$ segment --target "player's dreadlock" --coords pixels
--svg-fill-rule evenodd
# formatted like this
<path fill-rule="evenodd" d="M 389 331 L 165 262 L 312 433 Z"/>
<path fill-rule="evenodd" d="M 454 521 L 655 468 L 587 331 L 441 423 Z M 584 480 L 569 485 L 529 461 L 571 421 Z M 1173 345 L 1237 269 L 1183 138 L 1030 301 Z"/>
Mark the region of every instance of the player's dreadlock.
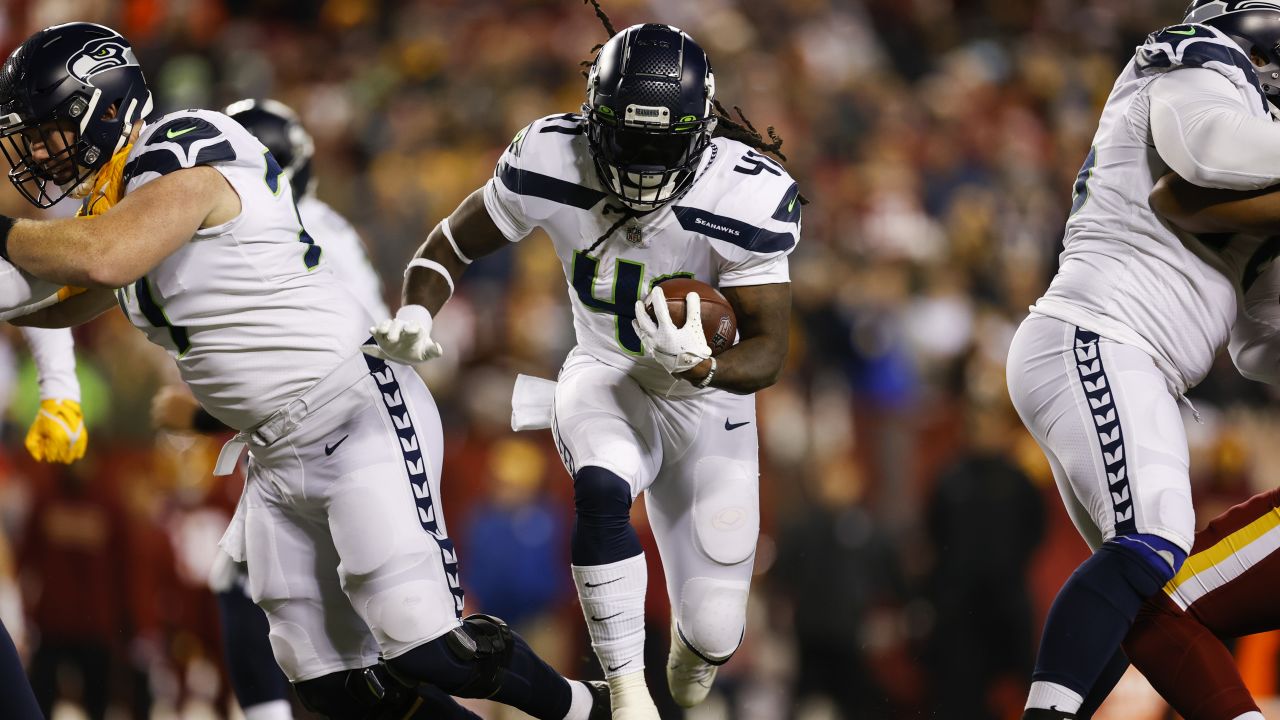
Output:
<path fill-rule="evenodd" d="M 783 140 L 776 132 L 774 126 L 767 126 L 766 131 L 769 141 L 757 130 L 738 105 L 733 108 L 741 122 L 735 120 L 718 99 L 712 99 L 717 118 L 717 125 L 712 137 L 722 137 L 740 142 L 758 151 L 772 155 L 785 162 L 787 158 L 781 151 Z M 590 4 L 610 38 L 616 35 L 617 31 L 608 15 L 601 6 L 599 0 L 583 0 L 584 4 Z M 595 242 L 587 252 L 591 252 L 635 214 L 625 210 L 622 216 Z M 579 65 L 584 68 L 582 72 L 584 78 L 588 76 L 587 69 L 593 64 L 593 60 L 584 60 Z M 802 207 L 810 202 L 800 193 L 797 197 Z M 592 47 L 591 51 L 593 55 L 603 48 L 603 42 Z"/>

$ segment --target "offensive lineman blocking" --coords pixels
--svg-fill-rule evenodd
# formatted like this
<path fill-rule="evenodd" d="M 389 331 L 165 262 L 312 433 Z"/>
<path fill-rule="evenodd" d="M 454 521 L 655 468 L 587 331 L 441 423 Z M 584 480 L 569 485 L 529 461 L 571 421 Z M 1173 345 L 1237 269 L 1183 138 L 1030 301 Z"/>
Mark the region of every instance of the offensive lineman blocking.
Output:
<path fill-rule="evenodd" d="M 237 122 L 219 113 L 200 110 L 177 111 L 146 125 L 151 96 L 128 41 L 104 26 L 75 22 L 42 30 L 23 43 L 0 69 L 0 136 L 13 144 L 11 181 L 34 203 L 48 206 L 85 184 L 90 190 L 79 219 L 22 222 L 0 216 L 0 256 L 39 278 L 91 289 L 34 315 L 31 322 L 55 325 L 82 323 L 118 303 L 132 322 L 173 356 L 185 381 L 208 412 L 240 433 L 225 455 L 230 461 L 247 445 L 251 456 L 245 494 L 223 546 L 234 559 L 248 562 L 250 593 L 268 615 L 275 657 L 307 706 L 328 717 L 473 717 L 447 697 L 433 708 L 423 706 L 415 687 L 426 682 L 459 697 L 491 697 L 544 719 L 589 720 L 608 711 L 594 688 L 561 679 L 498 619 L 485 616 L 462 617 L 456 562 L 438 502 L 442 437 L 433 400 L 415 372 L 360 353 L 371 318 L 333 276 L 298 217 L 291 189 L 273 156 Z"/>
<path fill-rule="evenodd" d="M 499 161 L 493 177 L 433 230 L 407 269 L 401 309 L 373 330 L 378 343 L 391 358 L 417 363 L 441 354 L 430 334 L 433 317 L 453 293 L 455 280 L 472 261 L 523 239 L 537 226 L 547 231 L 563 266 L 577 337 L 551 394 L 517 384 L 515 425 L 551 428 L 574 486 L 576 515 L 572 544 L 572 570 L 591 640 L 611 688 L 614 720 L 650 720 L 658 717 L 643 676 L 645 561 L 629 517 L 632 500 L 645 491 L 648 514 L 662 557 L 674 616 L 667 674 L 675 700 L 688 708 L 704 700 L 717 668 L 741 643 L 758 529 L 758 454 L 753 393 L 774 383 L 786 353 L 790 294 L 787 257 L 800 238 L 799 187 L 778 163 L 737 140 L 715 137 L 714 77 L 704 51 L 685 33 L 664 24 L 627 27 L 603 45 L 590 70 L 584 112 L 540 118 L 518 133 Z M 701 327 L 698 297 L 689 294 L 684 328 L 672 325 L 659 281 L 682 275 L 718 285 L 735 309 L 742 341 L 713 359 Z M 648 319 L 644 304 L 655 307 L 656 321 Z"/>
<path fill-rule="evenodd" d="M 1157 180 L 1170 169 L 1197 186 L 1239 189 L 1265 188 L 1280 181 L 1280 126 L 1270 120 L 1268 97 L 1280 93 L 1269 77 L 1278 66 L 1275 46 L 1252 38 L 1278 10 L 1274 3 L 1194 0 L 1183 23 L 1152 34 L 1118 78 L 1102 114 L 1092 148 L 1079 175 L 1058 274 L 1016 334 L 1008 358 L 1008 390 L 1022 420 L 1047 455 L 1068 512 L 1095 553 L 1064 584 L 1049 612 L 1024 717 L 1030 720 L 1072 719 L 1128 632 L 1143 601 L 1176 576 L 1192 546 L 1193 521 L 1186 440 L 1177 401 L 1203 378 L 1236 321 L 1237 292 L 1233 274 L 1218 248 L 1173 227 L 1153 212 L 1147 200 Z"/>

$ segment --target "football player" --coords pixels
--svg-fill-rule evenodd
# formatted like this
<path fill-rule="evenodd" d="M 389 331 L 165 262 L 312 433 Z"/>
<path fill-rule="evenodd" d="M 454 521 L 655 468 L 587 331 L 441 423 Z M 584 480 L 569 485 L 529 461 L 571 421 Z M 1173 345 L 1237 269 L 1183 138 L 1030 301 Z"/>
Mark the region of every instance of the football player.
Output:
<path fill-rule="evenodd" d="M 456 280 L 473 261 L 523 239 L 536 227 L 546 231 L 562 263 L 577 339 L 541 408 L 535 391 L 512 401 L 535 417 L 523 427 L 550 427 L 574 486 L 576 517 L 572 540 L 572 573 L 592 643 L 610 685 L 615 720 L 647 720 L 658 716 L 643 676 L 645 560 L 630 518 L 631 503 L 641 491 L 661 554 L 673 613 L 667 674 L 675 701 L 688 708 L 705 699 L 718 666 L 728 660 L 742 641 L 758 528 L 758 454 L 753 393 L 774 383 L 786 358 L 790 303 L 788 256 L 800 238 L 799 187 L 776 161 L 750 145 L 717 134 L 731 128 L 714 110 L 715 79 L 705 52 L 688 34 L 668 25 L 648 24 L 625 28 L 602 46 L 589 71 L 586 103 L 580 112 L 543 117 L 520 131 L 502 154 L 493 177 L 436 226 L 407 268 L 401 308 L 373 330 L 378 344 L 391 359 L 419 363 L 443 352 L 431 336 L 433 318 L 453 293 Z M 735 309 L 741 341 L 714 358 L 700 323 L 700 298 L 688 294 L 686 322 L 679 328 L 670 319 L 660 281 L 684 275 L 718 287 Z"/>
<path fill-rule="evenodd" d="M 381 283 L 367 259 L 363 243 L 353 227 L 344 218 L 315 195 L 315 181 L 311 173 L 315 143 L 291 108 L 275 100 L 244 99 L 228 106 L 224 112 L 260 140 L 281 167 L 297 201 L 299 215 L 308 232 L 321 244 L 335 273 L 374 318 L 389 314 L 381 295 Z M 246 594 L 247 571 L 224 553 L 219 553 L 211 579 L 211 588 L 217 596 L 223 626 L 224 646 L 231 684 L 247 720 L 287 720 L 292 717 L 288 694 L 288 683 L 273 660 L 268 639 L 266 617 Z M 191 393 L 182 386 L 163 387 L 151 404 L 153 423 L 157 428 L 183 432 L 215 432 L 228 429 L 200 406 Z"/>
<path fill-rule="evenodd" d="M 1280 125 L 1271 122 L 1269 97 L 1280 93 L 1273 75 L 1280 67 L 1273 32 L 1275 3 L 1195 0 L 1182 23 L 1151 34 L 1119 76 L 1105 105 L 1093 145 L 1078 176 L 1058 274 L 1015 335 L 1008 359 L 1008 389 L 1021 418 L 1046 453 L 1070 516 L 1095 552 L 1063 585 L 1047 618 L 1024 718 L 1072 718 L 1121 643 L 1144 601 L 1177 576 L 1192 545 L 1193 519 L 1185 432 L 1177 405 L 1184 393 L 1202 379 L 1232 330 L 1237 310 L 1235 281 L 1217 249 L 1168 224 L 1151 209 L 1147 198 L 1159 177 L 1171 170 L 1198 187 L 1250 190 L 1280 183 Z"/>
<path fill-rule="evenodd" d="M 541 718 L 586 718 L 608 712 L 598 689 L 559 677 L 498 619 L 479 615 L 463 618 L 456 558 L 438 502 L 442 438 L 438 414 L 427 388 L 410 368 L 360 353 L 371 317 L 332 274 L 320 248 L 300 222 L 289 182 L 273 156 L 243 127 L 220 112 L 183 110 L 147 122 L 152 98 L 129 42 L 108 27 L 74 22 L 42 30 L 21 44 L 0 71 L 0 140 L 10 144 L 11 180 L 31 202 L 45 207 L 79 188 L 87 188 L 81 218 L 50 221 L 0 219 L 0 255 L 32 275 L 89 290 L 27 317 L 36 325 L 76 325 L 119 303 L 130 320 L 174 357 L 183 379 L 210 414 L 239 433 L 218 462 L 224 473 L 247 445 L 250 454 L 245 493 L 222 545 L 231 557 L 248 565 L 250 594 L 268 615 L 273 654 L 305 705 L 328 718 L 425 715 L 414 687 L 426 682 L 459 697 L 489 697 Z M 431 710 L 431 717 L 472 717 L 453 702 L 449 711 Z"/>

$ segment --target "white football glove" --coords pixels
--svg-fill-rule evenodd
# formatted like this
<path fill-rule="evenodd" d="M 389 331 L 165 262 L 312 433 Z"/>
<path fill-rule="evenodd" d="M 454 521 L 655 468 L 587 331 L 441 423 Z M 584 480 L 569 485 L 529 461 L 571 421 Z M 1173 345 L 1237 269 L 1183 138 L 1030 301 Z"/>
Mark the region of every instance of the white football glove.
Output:
<path fill-rule="evenodd" d="M 671 319 L 664 292 L 661 287 L 654 287 L 647 298 L 636 303 L 636 316 L 633 325 L 643 344 L 647 354 L 653 357 L 672 375 L 691 369 L 710 357 L 712 353 L 704 335 L 700 314 L 700 298 L 696 292 L 689 292 L 686 297 L 686 319 L 683 327 L 677 328 Z M 650 318 L 645 306 L 652 306 L 657 322 Z"/>
<path fill-rule="evenodd" d="M 367 355 L 404 364 L 418 364 L 442 356 L 442 347 L 430 337 L 433 322 L 431 314 L 425 307 L 418 305 L 404 305 L 397 312 L 395 318 L 383 320 L 370 329 L 377 346 L 366 345 L 362 349 Z"/>

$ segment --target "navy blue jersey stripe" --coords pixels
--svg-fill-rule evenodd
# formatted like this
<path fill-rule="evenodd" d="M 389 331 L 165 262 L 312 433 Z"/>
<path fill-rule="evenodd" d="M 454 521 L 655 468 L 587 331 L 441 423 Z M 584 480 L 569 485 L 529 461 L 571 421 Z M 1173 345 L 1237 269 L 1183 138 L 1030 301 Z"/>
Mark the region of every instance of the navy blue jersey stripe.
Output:
<path fill-rule="evenodd" d="M 457 557 L 455 547 L 441 527 L 442 519 L 432 497 L 430 481 L 426 471 L 427 459 L 414 427 L 412 418 L 393 369 L 383 360 L 364 355 L 367 366 L 380 391 L 384 405 L 395 429 L 421 527 L 430 535 L 441 550 L 441 560 L 455 605 L 455 613 L 460 619 L 465 599 L 460 582 Z"/>
<path fill-rule="evenodd" d="M 793 182 L 791 186 L 783 196 L 782 200 L 772 215 L 772 219 L 784 222 L 799 222 L 801 215 L 801 206 L 799 200 L 799 192 L 798 183 Z"/>
<path fill-rule="evenodd" d="M 753 252 L 768 253 L 788 250 L 795 245 L 795 237 L 790 233 L 780 233 L 769 231 L 735 219 L 690 207 L 674 206 L 673 210 L 682 227 L 686 230 L 728 242 Z"/>
<path fill-rule="evenodd" d="M 510 191 L 523 195 L 540 198 L 586 210 L 594 206 L 606 197 L 606 193 L 535 172 L 518 169 L 508 163 L 504 162 L 499 165 L 498 176 L 501 181 Z"/>
<path fill-rule="evenodd" d="M 211 164 L 219 162 L 225 162 L 234 161 L 236 157 L 233 147 L 230 141 L 224 140 L 224 141 L 208 146 L 201 148 L 196 156 L 194 164 L 196 166 Z"/>
<path fill-rule="evenodd" d="M 1117 535 L 1137 533 L 1126 460 L 1123 434 L 1111 387 L 1101 358 L 1099 335 L 1077 327 L 1075 334 L 1074 354 L 1078 373 L 1099 441 L 1099 445 L 1110 491 Z"/>
<path fill-rule="evenodd" d="M 133 177 L 150 172 L 155 172 L 164 175 L 182 168 L 181 160 L 170 149 L 161 149 L 145 152 L 127 163 L 122 174 L 123 182 L 128 183 Z"/>
<path fill-rule="evenodd" d="M 168 329 L 171 339 L 180 355 L 185 353 L 190 347 L 189 334 L 185 327 L 172 325 L 160 305 L 153 296 L 148 279 L 144 276 L 134 283 L 134 289 L 138 302 L 139 309 L 150 324 L 155 327 Z"/>
<path fill-rule="evenodd" d="M 558 133 L 570 135 L 581 135 L 585 133 L 585 126 L 580 125 L 572 126 L 548 125 L 539 130 L 540 133 Z"/>

